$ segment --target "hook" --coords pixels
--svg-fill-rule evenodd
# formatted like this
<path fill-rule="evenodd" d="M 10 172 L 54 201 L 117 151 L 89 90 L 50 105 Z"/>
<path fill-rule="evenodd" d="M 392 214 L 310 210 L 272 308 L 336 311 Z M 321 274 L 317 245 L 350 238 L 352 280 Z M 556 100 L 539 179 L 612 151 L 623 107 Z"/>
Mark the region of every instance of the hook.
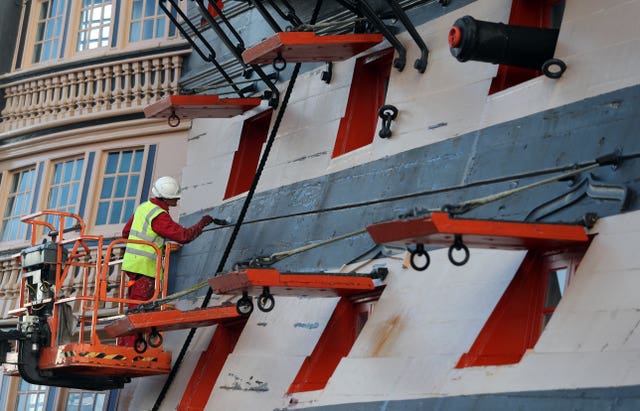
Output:
<path fill-rule="evenodd" d="M 391 122 L 396 119 L 398 114 L 398 110 L 395 106 L 391 105 L 383 105 L 379 110 L 378 115 L 382 120 L 382 127 L 378 134 L 382 138 L 388 138 L 392 135 L 391 128 Z"/>

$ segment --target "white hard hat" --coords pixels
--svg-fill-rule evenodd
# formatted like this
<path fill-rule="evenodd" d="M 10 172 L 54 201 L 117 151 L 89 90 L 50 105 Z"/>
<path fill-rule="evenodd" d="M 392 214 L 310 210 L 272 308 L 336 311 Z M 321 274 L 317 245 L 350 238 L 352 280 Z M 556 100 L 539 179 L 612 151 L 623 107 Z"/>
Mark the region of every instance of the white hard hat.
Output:
<path fill-rule="evenodd" d="M 152 193 L 156 198 L 173 199 L 177 199 L 181 197 L 181 190 L 180 185 L 176 179 L 172 177 L 168 176 L 164 176 L 157 179 L 152 188 Z"/>

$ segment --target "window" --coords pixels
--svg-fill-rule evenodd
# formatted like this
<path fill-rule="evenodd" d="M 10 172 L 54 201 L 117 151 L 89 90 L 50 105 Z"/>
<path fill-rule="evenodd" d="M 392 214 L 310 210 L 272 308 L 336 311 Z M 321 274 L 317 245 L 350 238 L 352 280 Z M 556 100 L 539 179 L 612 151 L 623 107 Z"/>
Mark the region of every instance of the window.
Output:
<path fill-rule="evenodd" d="M 112 21 L 113 11 L 112 0 L 82 0 L 82 7 L 80 13 L 80 23 L 78 33 L 77 51 L 81 51 L 99 48 L 109 46 L 112 29 Z"/>
<path fill-rule="evenodd" d="M 84 158 L 77 158 L 58 162 L 53 165 L 53 171 L 50 182 L 46 208 L 50 210 L 54 210 L 75 213 L 77 214 L 82 184 L 82 176 L 84 165 Z M 57 221 L 51 218 L 50 222 L 57 226 Z M 74 224 L 74 220 L 68 220 L 69 227 Z"/>
<path fill-rule="evenodd" d="M 469 351 L 461 357 L 456 367 L 461 368 L 473 366 L 501 365 L 518 363 L 527 349 L 533 348 L 551 318 L 574 274 L 580 261 L 586 250 L 586 246 L 580 246 L 571 249 L 550 251 L 531 250 L 528 254 Z"/>
<path fill-rule="evenodd" d="M 560 25 L 564 8 L 565 0 L 513 0 L 511 8 L 509 23 L 511 25 L 516 25 L 543 28 L 560 28 Z M 503 65 L 499 65 L 497 75 L 493 80 L 488 94 L 492 94 L 516 85 L 541 75 L 541 71 L 527 68 Z"/>
<path fill-rule="evenodd" d="M 310 356 L 305 359 L 297 375 L 288 390 L 287 394 L 319 390 L 324 389 L 326 385 L 342 358 L 348 355 L 352 347 L 372 312 L 376 301 L 377 301 L 383 289 L 379 289 L 358 300 L 343 298 L 339 301 L 332 316 L 326 326 L 324 331 Z"/>
<path fill-rule="evenodd" d="M 345 116 L 341 119 L 332 158 L 336 157 L 372 143 L 378 120 L 378 111 L 384 103 L 389 79 L 393 55 L 393 49 L 389 49 L 359 58 L 356 62 L 348 101 Z"/>
<path fill-rule="evenodd" d="M 272 115 L 272 110 L 268 110 L 246 120 L 244 123 L 238 148 L 235 152 L 229 178 L 224 197 L 226 199 L 248 191 L 252 184 L 259 161 L 263 144 L 265 143 Z"/>
<path fill-rule="evenodd" d="M 64 27 L 64 17 L 67 6 L 67 0 L 46 0 L 41 2 L 40 7 L 40 12 L 38 17 L 33 57 L 33 63 L 46 61 L 60 57 L 60 51 Z"/>
<path fill-rule="evenodd" d="M 74 390 L 70 390 L 67 399 L 65 411 L 102 411 L 106 409 L 107 403 L 107 393 L 105 392 L 82 391 Z"/>
<path fill-rule="evenodd" d="M 21 380 L 17 394 L 16 411 L 36 411 L 45 410 L 48 391 L 48 387 L 43 385 L 37 385 L 29 383 L 23 380 Z"/>
<path fill-rule="evenodd" d="M 144 149 L 131 149 L 127 150 L 107 152 L 102 183 L 99 193 L 99 198 L 96 225 L 117 224 L 126 222 L 133 213 L 135 208 L 136 202 L 139 197 L 141 188 L 143 168 Z"/>
<path fill-rule="evenodd" d="M 133 0 L 131 12 L 131 19 L 129 35 L 129 42 L 134 42 L 147 40 L 155 38 L 161 38 L 173 35 L 174 29 L 172 26 L 169 34 L 170 22 L 162 10 L 159 5 L 160 2 L 156 0 Z"/>
<path fill-rule="evenodd" d="M 565 289 L 568 284 L 568 271 L 566 267 L 550 270 L 548 276 L 547 287 L 545 295 L 545 302 L 543 308 L 543 329 L 545 328 L 564 294 Z"/>
<path fill-rule="evenodd" d="M 26 239 L 27 225 L 21 222 L 20 218 L 30 213 L 32 204 L 36 170 L 34 166 L 29 168 L 13 172 L 10 177 L 10 183 L 9 192 L 2 222 L 2 241 L 8 241 Z"/>
<path fill-rule="evenodd" d="M 11 384 L 12 377 L 6 374 L 3 374 L 0 378 L 1 387 L 0 392 L 0 408 L 5 409 L 7 409 L 8 395 L 9 387 Z"/>

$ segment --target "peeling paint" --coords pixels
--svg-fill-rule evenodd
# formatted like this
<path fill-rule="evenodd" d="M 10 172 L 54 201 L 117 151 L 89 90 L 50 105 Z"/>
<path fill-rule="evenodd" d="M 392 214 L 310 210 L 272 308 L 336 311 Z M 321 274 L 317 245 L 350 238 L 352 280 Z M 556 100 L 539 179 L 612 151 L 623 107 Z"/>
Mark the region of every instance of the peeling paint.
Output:
<path fill-rule="evenodd" d="M 428 129 L 431 130 L 442 127 L 446 126 L 449 124 L 446 122 L 441 122 L 430 126 L 428 126 Z"/>
<path fill-rule="evenodd" d="M 626 345 L 629 340 L 634 333 L 636 329 L 640 326 L 640 320 L 639 320 L 630 331 L 625 338 L 623 342 L 623 346 Z"/>
<path fill-rule="evenodd" d="M 208 133 L 202 133 L 197 135 L 196 135 L 192 137 L 188 138 L 188 141 L 198 140 L 201 137 L 206 135 Z"/>
<path fill-rule="evenodd" d="M 329 153 L 327 151 L 323 151 L 314 154 L 297 158 L 290 161 L 290 163 L 293 163 L 303 161 L 310 158 L 320 157 L 321 156 L 326 155 Z"/>
<path fill-rule="evenodd" d="M 310 323 L 304 323 L 298 322 L 294 324 L 294 328 L 301 328 L 314 329 L 319 327 L 319 323 L 318 322 Z"/>
<path fill-rule="evenodd" d="M 227 374 L 235 380 L 229 385 L 223 385 L 218 387 L 221 389 L 237 391 L 244 391 L 265 392 L 269 391 L 268 383 L 263 381 L 255 379 L 252 375 L 247 381 L 237 375 L 233 373 Z"/>

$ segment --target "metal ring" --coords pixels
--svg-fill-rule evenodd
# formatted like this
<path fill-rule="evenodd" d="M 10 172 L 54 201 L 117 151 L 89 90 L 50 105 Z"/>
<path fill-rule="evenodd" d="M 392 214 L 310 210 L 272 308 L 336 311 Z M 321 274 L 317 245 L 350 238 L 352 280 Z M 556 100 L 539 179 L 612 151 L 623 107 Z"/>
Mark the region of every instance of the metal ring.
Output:
<path fill-rule="evenodd" d="M 384 119 L 395 120 L 398 114 L 398 108 L 392 105 L 384 105 L 379 108 L 378 115 L 379 117 Z"/>
<path fill-rule="evenodd" d="M 250 315 L 253 310 L 253 303 L 251 300 L 251 298 L 246 295 L 244 295 L 237 301 L 236 306 L 237 313 L 243 316 L 247 316 Z"/>
<path fill-rule="evenodd" d="M 168 125 L 171 127 L 177 127 L 179 126 L 181 121 L 179 117 L 174 113 L 176 112 L 172 112 L 171 116 L 168 117 Z"/>
<path fill-rule="evenodd" d="M 147 343 L 142 335 L 143 334 L 139 334 L 134 344 L 134 349 L 136 352 L 140 354 L 144 353 L 147 349 Z"/>
<path fill-rule="evenodd" d="M 267 293 L 263 293 L 258 297 L 257 304 L 259 309 L 264 312 L 269 312 L 273 309 L 275 305 L 275 301 L 273 295 Z"/>
<path fill-rule="evenodd" d="M 561 77 L 566 70 L 567 66 L 562 60 L 553 58 L 544 62 L 542 66 L 542 71 L 547 78 L 557 79 Z M 558 70 L 552 70 L 555 66 Z"/>
<path fill-rule="evenodd" d="M 147 337 L 147 342 L 150 347 L 157 348 L 161 346 L 163 342 L 163 338 L 161 334 L 156 330 L 153 330 Z"/>
<path fill-rule="evenodd" d="M 412 268 L 418 271 L 423 271 L 427 269 L 430 263 L 430 258 L 428 254 L 424 248 L 424 244 L 418 244 L 415 250 L 412 250 L 411 253 L 410 264 Z M 422 257 L 423 255 L 426 259 L 426 263 L 422 266 L 418 266 L 414 259 L 417 257 Z"/>
<path fill-rule="evenodd" d="M 279 72 L 279 71 L 283 71 L 286 67 L 287 64 L 285 59 L 279 54 L 274 59 L 272 63 L 273 69 Z"/>
<path fill-rule="evenodd" d="M 463 244 L 461 243 L 458 244 L 454 243 L 453 245 L 449 247 L 448 256 L 451 263 L 457 266 L 461 266 L 466 264 L 468 262 L 470 255 L 468 248 Z M 462 250 L 465 254 L 464 258 L 462 260 L 458 261 L 454 259 L 453 254 L 453 249 L 458 250 Z"/>

